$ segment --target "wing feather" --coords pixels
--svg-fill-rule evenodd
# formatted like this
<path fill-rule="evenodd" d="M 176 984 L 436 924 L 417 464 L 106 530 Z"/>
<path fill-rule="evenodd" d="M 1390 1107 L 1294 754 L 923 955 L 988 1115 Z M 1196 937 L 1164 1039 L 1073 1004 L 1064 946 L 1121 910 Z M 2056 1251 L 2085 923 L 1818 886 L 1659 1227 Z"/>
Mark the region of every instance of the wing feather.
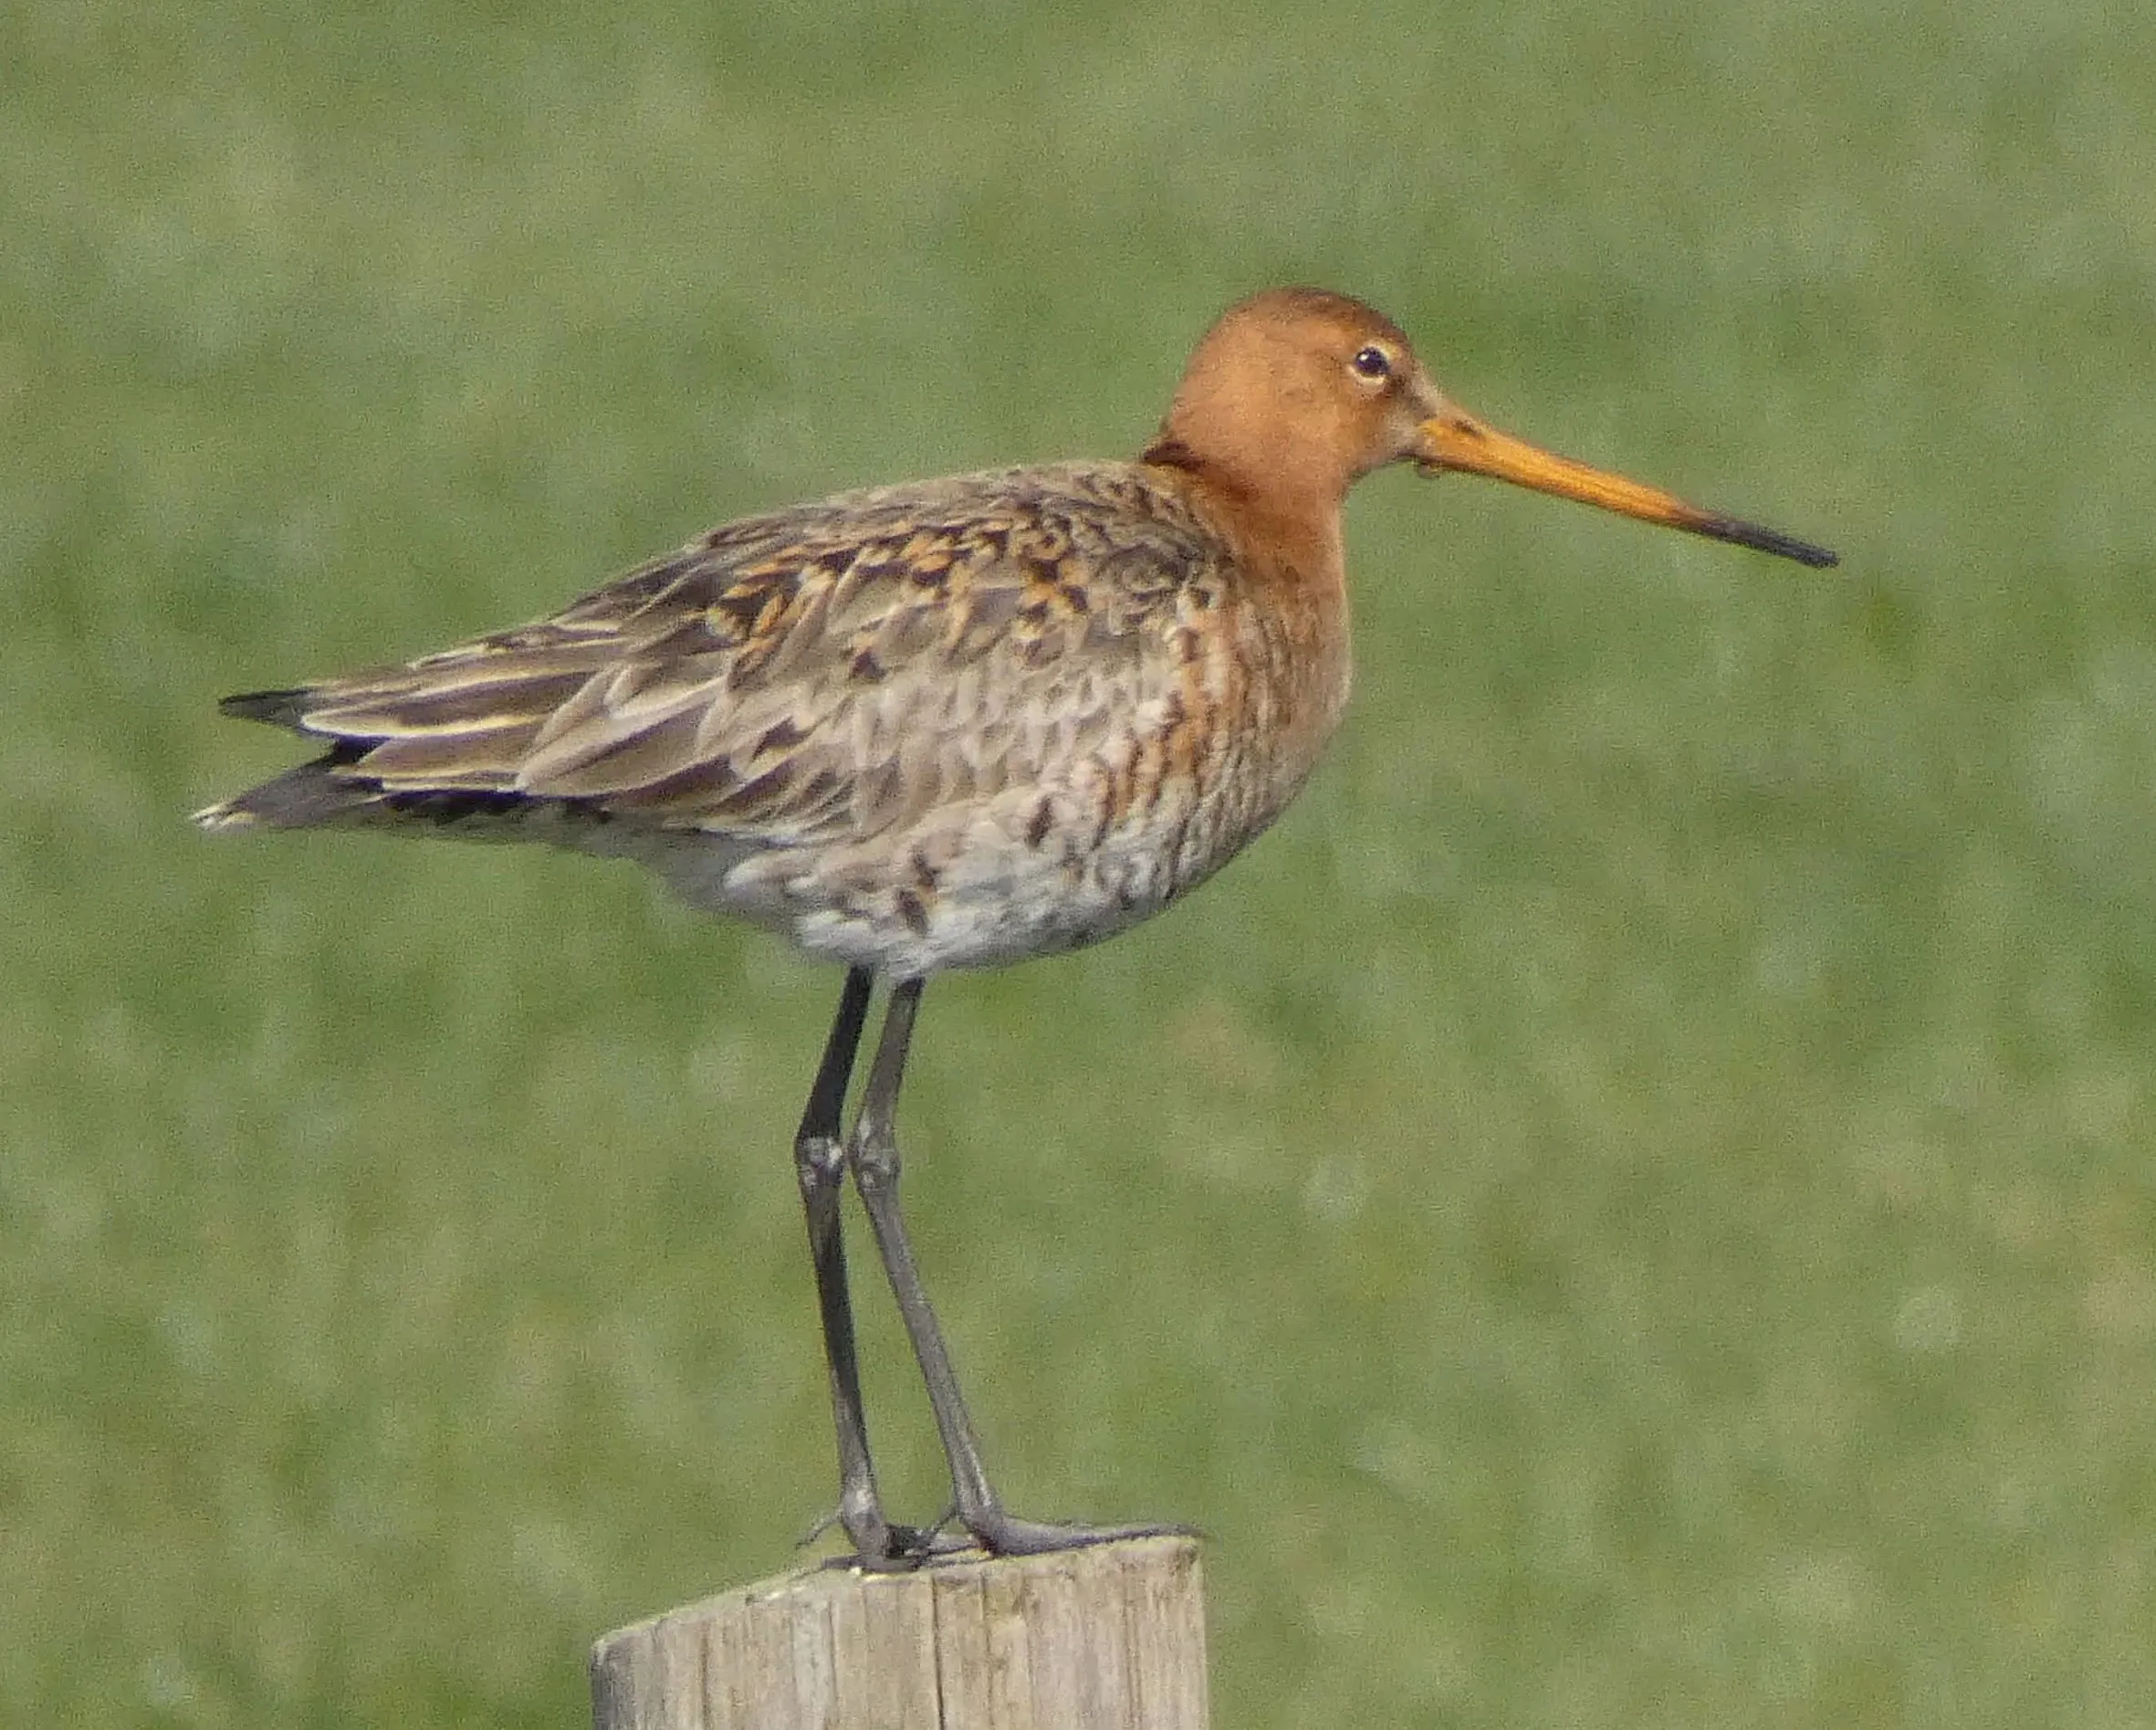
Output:
<path fill-rule="evenodd" d="M 376 820 L 433 791 L 520 797 L 779 844 L 867 838 L 942 800 L 988 797 L 1017 781 L 1053 780 L 1056 765 L 1173 683 L 1177 657 L 1170 638 L 1178 611 L 1216 604 L 1230 556 L 1207 526 L 1135 465 L 1094 464 L 989 474 L 855 494 L 724 526 L 538 622 L 386 669 L 231 701 L 231 710 L 337 741 L 320 772 L 348 783 Z"/>

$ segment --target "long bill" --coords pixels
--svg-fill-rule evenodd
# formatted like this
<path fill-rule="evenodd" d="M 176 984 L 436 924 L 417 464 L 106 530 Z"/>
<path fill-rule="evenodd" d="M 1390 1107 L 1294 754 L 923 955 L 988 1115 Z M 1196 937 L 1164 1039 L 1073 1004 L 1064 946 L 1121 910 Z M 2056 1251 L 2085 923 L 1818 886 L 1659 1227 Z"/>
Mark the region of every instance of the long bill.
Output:
<path fill-rule="evenodd" d="M 1750 522 L 1697 508 L 1659 489 L 1564 457 L 1497 430 L 1454 408 L 1423 422 L 1415 460 L 1426 473 L 1451 471 L 1485 476 L 1649 522 L 1781 556 L 1816 569 L 1838 563 L 1836 552 Z"/>

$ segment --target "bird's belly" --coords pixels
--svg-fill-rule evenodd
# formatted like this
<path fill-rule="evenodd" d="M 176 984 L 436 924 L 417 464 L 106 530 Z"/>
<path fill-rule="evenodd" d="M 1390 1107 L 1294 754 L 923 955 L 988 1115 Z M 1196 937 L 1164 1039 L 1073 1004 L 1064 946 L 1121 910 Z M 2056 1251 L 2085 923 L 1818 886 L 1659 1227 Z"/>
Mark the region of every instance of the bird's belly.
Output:
<path fill-rule="evenodd" d="M 1220 866 L 1271 819 L 1252 800 L 1188 789 L 1105 822 L 1084 802 L 1017 793 L 960 810 L 937 812 L 870 841 L 762 848 L 748 855 L 721 840 L 676 834 L 654 851 L 641 851 L 694 906 L 746 918 L 784 934 L 812 954 L 908 978 L 947 969 L 996 965 L 1067 950 L 1105 938 L 1157 912 Z"/>

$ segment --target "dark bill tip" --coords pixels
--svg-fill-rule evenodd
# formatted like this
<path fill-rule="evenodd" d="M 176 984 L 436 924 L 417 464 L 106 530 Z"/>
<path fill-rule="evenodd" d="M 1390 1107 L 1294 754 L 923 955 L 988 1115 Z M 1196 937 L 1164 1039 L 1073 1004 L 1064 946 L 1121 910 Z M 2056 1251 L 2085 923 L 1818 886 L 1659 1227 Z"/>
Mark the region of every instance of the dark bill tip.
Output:
<path fill-rule="evenodd" d="M 1705 519 L 1693 529 L 1695 532 L 1712 539 L 1786 558 L 1812 568 L 1830 568 L 1839 564 L 1838 554 L 1831 550 L 1743 520 L 1717 516 Z"/>

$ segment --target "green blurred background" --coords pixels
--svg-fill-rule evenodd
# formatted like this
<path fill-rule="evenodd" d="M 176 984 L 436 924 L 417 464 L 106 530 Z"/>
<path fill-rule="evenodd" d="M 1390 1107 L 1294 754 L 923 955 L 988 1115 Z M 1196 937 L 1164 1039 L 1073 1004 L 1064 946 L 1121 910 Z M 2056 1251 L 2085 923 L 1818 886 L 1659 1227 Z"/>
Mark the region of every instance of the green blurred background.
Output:
<path fill-rule="evenodd" d="M 1701 2 L 1018 8 L 178 5 L 9 5 L 0 16 L 0 1718 L 153 1725 L 579 1725 L 586 1641 L 612 1625 L 791 1565 L 832 1473 L 788 1142 L 838 981 L 763 938 L 687 916 L 633 871 L 575 858 L 337 837 L 213 844 L 183 816 L 295 755 L 214 713 L 218 694 L 400 656 L 536 614 L 724 517 L 854 483 L 1140 445 L 1194 337 L 1229 299 L 1281 280 L 1337 285 L 1390 310 L 1463 402 L 1517 432 L 1842 549 L 1821 574 L 1476 483 L 1382 476 L 1352 506 L 1359 693 L 1326 769 L 1274 835 L 1177 916 L 1104 949 L 931 991 L 905 1116 L 919 1242 L 1004 1489 L 1020 1512 L 1207 1527 L 1219 1725 L 2150 1725 L 2156 1704 L 2156 12 L 2089 0 L 1721 7 Z M 939 1459 L 895 1327 L 871 1305 L 872 1415 L 895 1510 L 937 1508 Z"/>

